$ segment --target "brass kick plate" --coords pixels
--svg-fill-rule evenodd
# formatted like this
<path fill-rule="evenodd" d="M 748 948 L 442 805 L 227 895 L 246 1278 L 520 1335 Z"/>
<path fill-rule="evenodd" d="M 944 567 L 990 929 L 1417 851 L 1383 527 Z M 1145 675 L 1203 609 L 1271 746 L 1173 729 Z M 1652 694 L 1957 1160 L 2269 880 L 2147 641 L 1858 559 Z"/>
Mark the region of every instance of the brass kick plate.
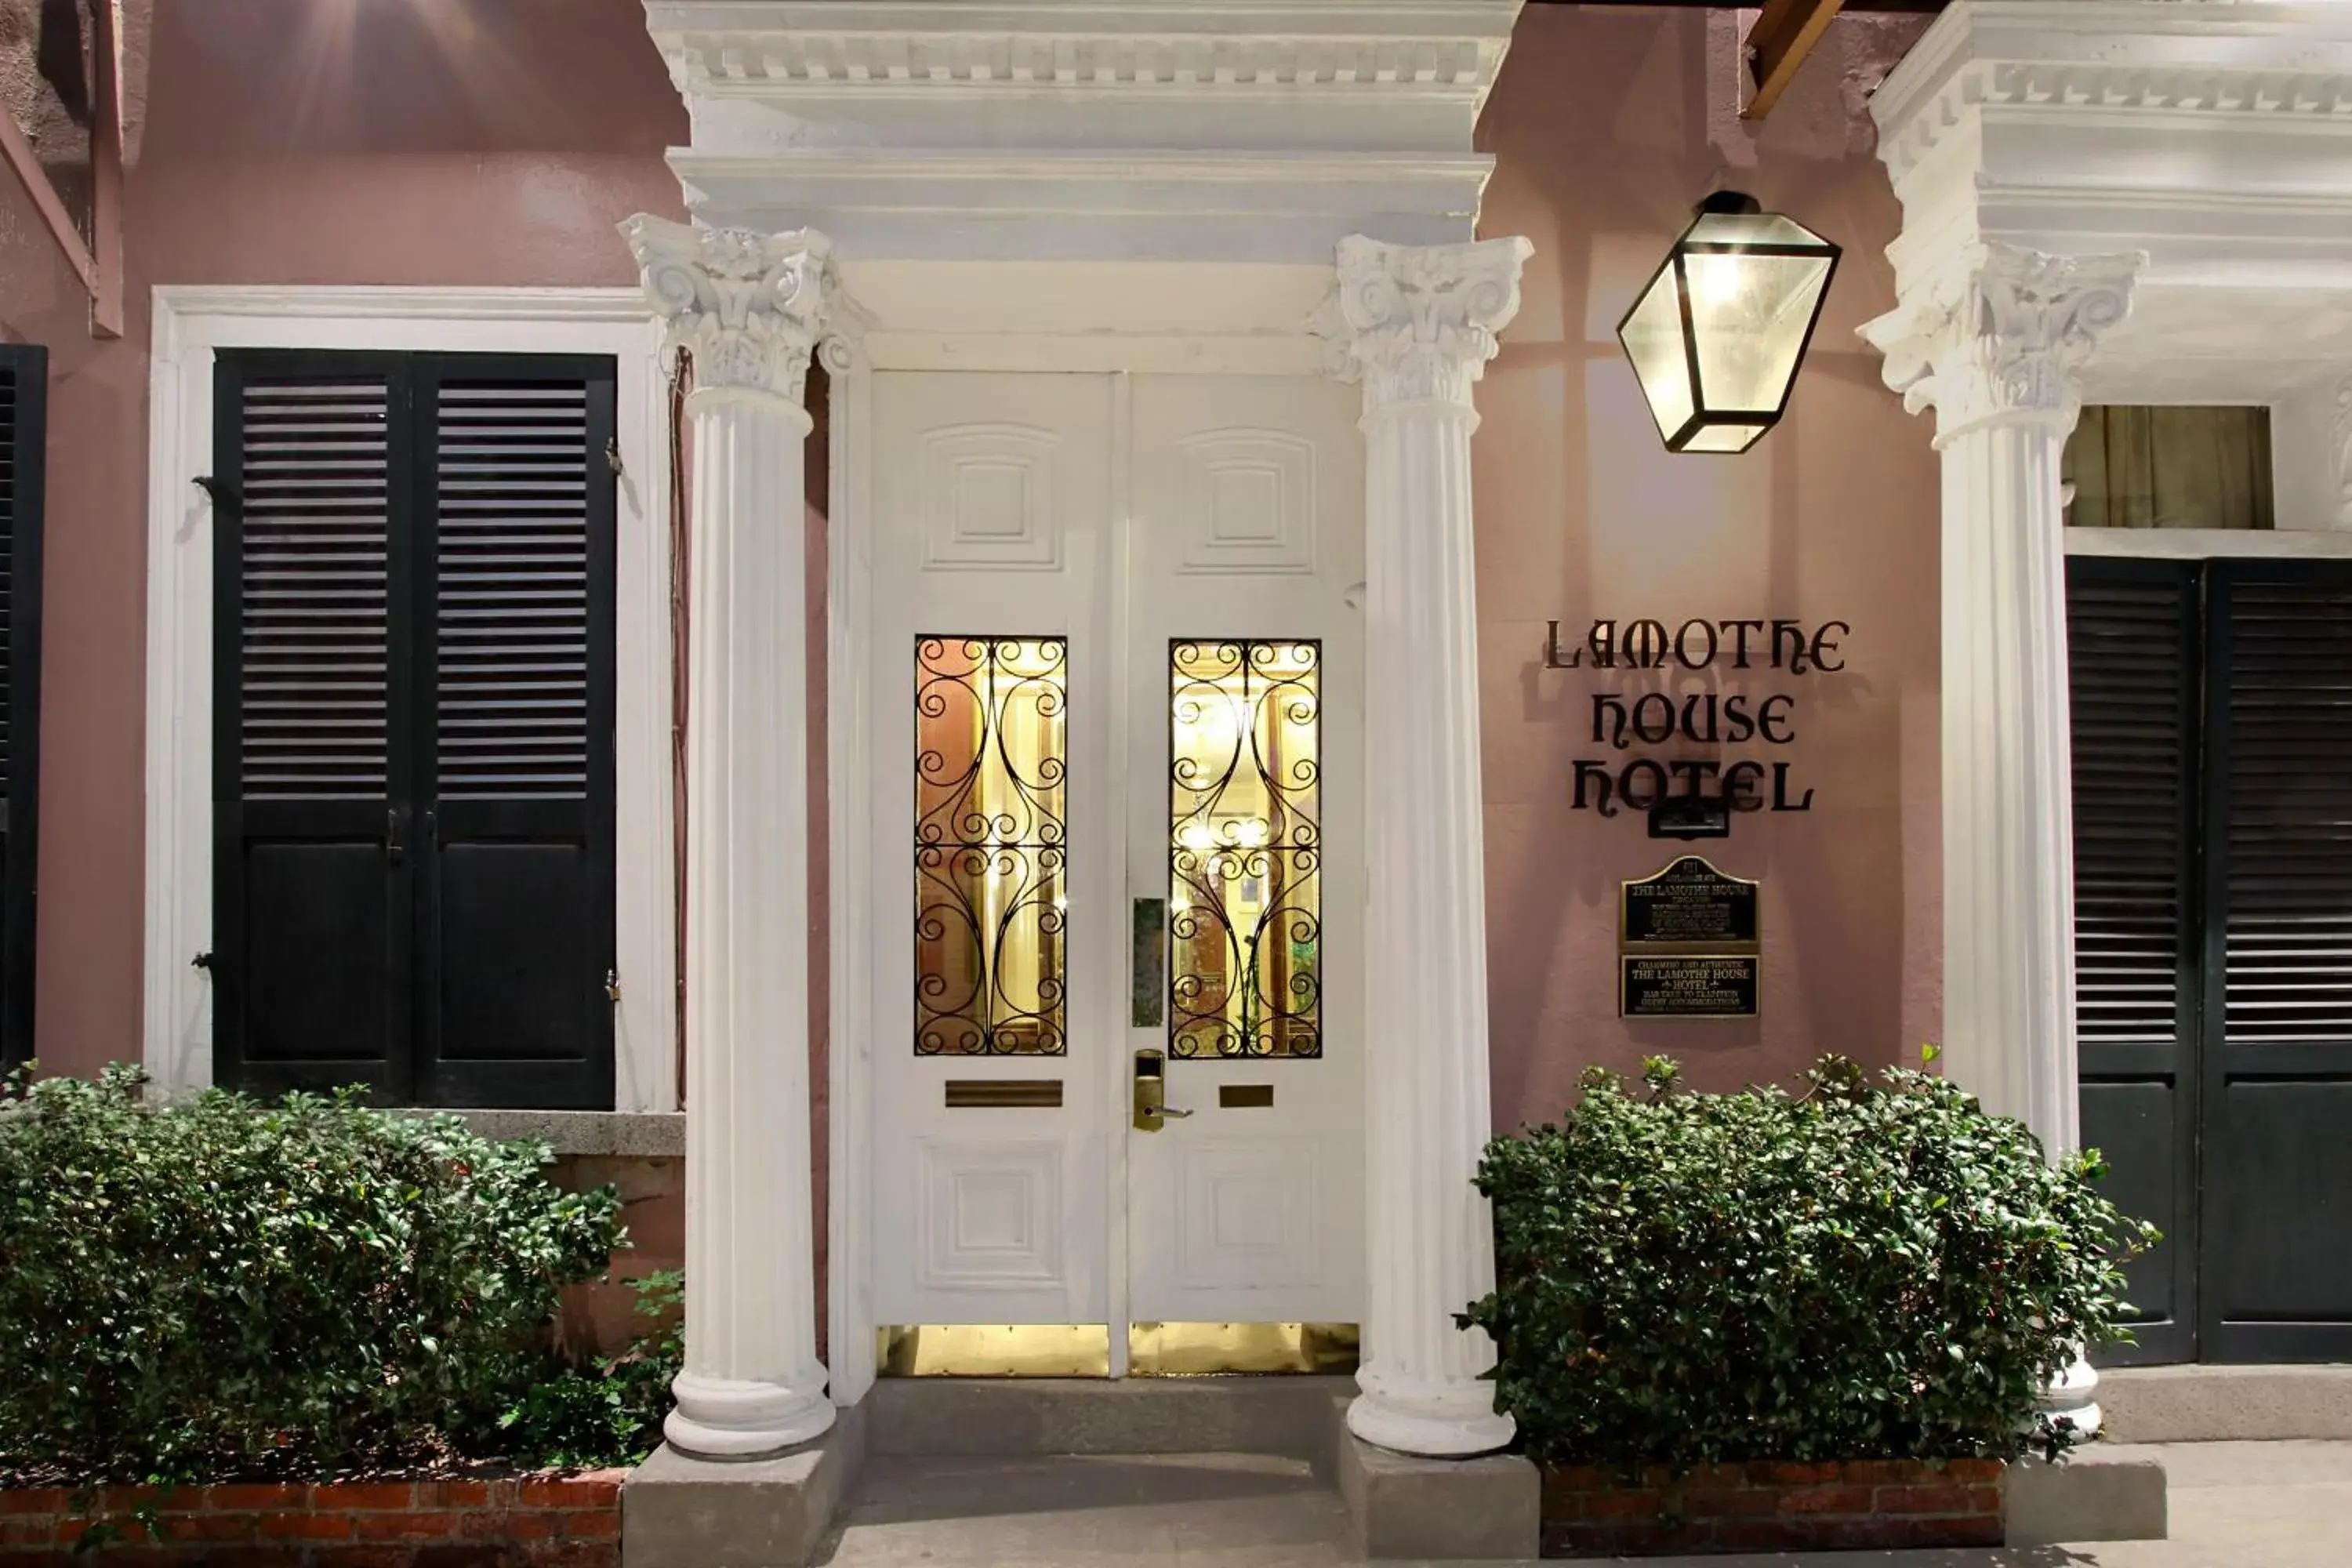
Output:
<path fill-rule="evenodd" d="M 887 1325 L 876 1331 L 880 1374 L 887 1377 L 983 1377 L 1107 1378 L 1109 1374 L 1109 1329 L 1105 1325 Z M 1129 1373 L 1137 1378 L 1248 1374 L 1346 1374 L 1357 1370 L 1360 1334 L 1355 1324 L 1283 1322 L 1138 1322 L 1129 1325 Z"/>
<path fill-rule="evenodd" d="M 1136 1322 L 1129 1325 L 1130 1373 L 1140 1378 L 1234 1374 L 1351 1373 L 1357 1370 L 1360 1335 L 1358 1325 L 1336 1323 L 1199 1322 Z"/>
<path fill-rule="evenodd" d="M 1219 1106 L 1223 1109 L 1271 1108 L 1274 1102 L 1274 1087 L 1270 1084 L 1226 1084 L 1219 1087 Z"/>
<path fill-rule="evenodd" d="M 878 1371 L 882 1376 L 1045 1377 L 1107 1378 L 1109 1374 L 1109 1331 L 1106 1324 L 1076 1325 L 895 1325 L 877 1328 Z"/>
<path fill-rule="evenodd" d="M 1063 1103 L 1063 1080 L 1054 1079 L 948 1079 L 945 1086 L 945 1106 L 950 1109 L 994 1108 L 1060 1108 Z"/>

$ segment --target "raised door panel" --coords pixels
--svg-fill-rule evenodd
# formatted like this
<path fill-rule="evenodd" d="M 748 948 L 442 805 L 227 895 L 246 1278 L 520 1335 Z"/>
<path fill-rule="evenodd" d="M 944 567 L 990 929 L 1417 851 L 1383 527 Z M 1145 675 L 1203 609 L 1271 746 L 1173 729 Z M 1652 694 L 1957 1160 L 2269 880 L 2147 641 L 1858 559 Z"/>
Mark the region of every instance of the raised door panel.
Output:
<path fill-rule="evenodd" d="M 1111 638 L 1113 386 L 1109 377 L 883 373 L 874 382 L 872 760 L 874 1320 L 883 1325 L 1108 1322 L 1108 1173 L 1115 994 L 1122 951 L 1113 940 L 1118 867 L 1110 826 L 1118 782 L 1109 765 Z"/>

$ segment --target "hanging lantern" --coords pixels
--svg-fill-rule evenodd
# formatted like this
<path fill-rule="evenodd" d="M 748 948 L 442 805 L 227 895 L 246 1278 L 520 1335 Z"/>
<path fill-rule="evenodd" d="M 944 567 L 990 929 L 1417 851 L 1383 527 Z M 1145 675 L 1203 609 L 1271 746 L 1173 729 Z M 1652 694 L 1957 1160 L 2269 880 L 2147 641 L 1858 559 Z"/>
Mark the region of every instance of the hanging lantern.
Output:
<path fill-rule="evenodd" d="M 1784 216 L 1764 213 L 1754 198 L 1727 190 L 1708 196 L 1619 327 L 1618 334 L 1669 451 L 1737 454 L 1747 449 L 1780 421 L 1842 250 Z"/>

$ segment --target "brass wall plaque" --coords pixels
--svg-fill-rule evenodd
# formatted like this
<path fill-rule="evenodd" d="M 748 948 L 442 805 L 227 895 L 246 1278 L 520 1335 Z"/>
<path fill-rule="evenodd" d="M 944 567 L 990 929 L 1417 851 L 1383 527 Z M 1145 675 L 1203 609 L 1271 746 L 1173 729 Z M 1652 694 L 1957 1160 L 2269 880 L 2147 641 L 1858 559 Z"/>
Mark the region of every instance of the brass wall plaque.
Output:
<path fill-rule="evenodd" d="M 1736 951 L 1759 942 L 1759 883 L 1722 874 L 1703 857 L 1690 855 L 1679 857 L 1652 877 L 1622 882 L 1621 886 L 1621 942 L 1627 946 L 1695 942 Z"/>
<path fill-rule="evenodd" d="M 1271 1108 L 1274 1103 L 1274 1087 L 1270 1084 L 1227 1084 L 1219 1086 L 1219 1104 L 1222 1109 Z"/>
<path fill-rule="evenodd" d="M 1752 953 L 1622 954 L 1621 959 L 1621 1016 L 1627 1017 L 1728 1019 L 1758 1016 L 1759 957 Z"/>
<path fill-rule="evenodd" d="M 1059 1079 L 948 1079 L 945 1086 L 945 1106 L 950 1109 L 996 1108 L 1059 1108 L 1063 1103 L 1063 1081 Z"/>

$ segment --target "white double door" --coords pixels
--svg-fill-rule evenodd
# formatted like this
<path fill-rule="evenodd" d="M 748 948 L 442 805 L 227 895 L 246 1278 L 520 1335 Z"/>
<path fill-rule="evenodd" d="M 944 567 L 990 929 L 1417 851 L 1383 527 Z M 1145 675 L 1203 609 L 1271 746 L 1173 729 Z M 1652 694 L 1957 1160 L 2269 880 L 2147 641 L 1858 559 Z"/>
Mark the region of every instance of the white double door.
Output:
<path fill-rule="evenodd" d="M 871 757 L 873 1309 L 880 1325 L 1104 1324 L 1113 1373 L 1123 1372 L 1129 1324 L 1358 1322 L 1363 1264 L 1362 449 L 1354 393 L 1317 378 L 884 372 L 873 383 Z M 1138 1063 L 1161 1068 L 1171 1116 L 1156 1131 L 1134 1124 Z"/>

